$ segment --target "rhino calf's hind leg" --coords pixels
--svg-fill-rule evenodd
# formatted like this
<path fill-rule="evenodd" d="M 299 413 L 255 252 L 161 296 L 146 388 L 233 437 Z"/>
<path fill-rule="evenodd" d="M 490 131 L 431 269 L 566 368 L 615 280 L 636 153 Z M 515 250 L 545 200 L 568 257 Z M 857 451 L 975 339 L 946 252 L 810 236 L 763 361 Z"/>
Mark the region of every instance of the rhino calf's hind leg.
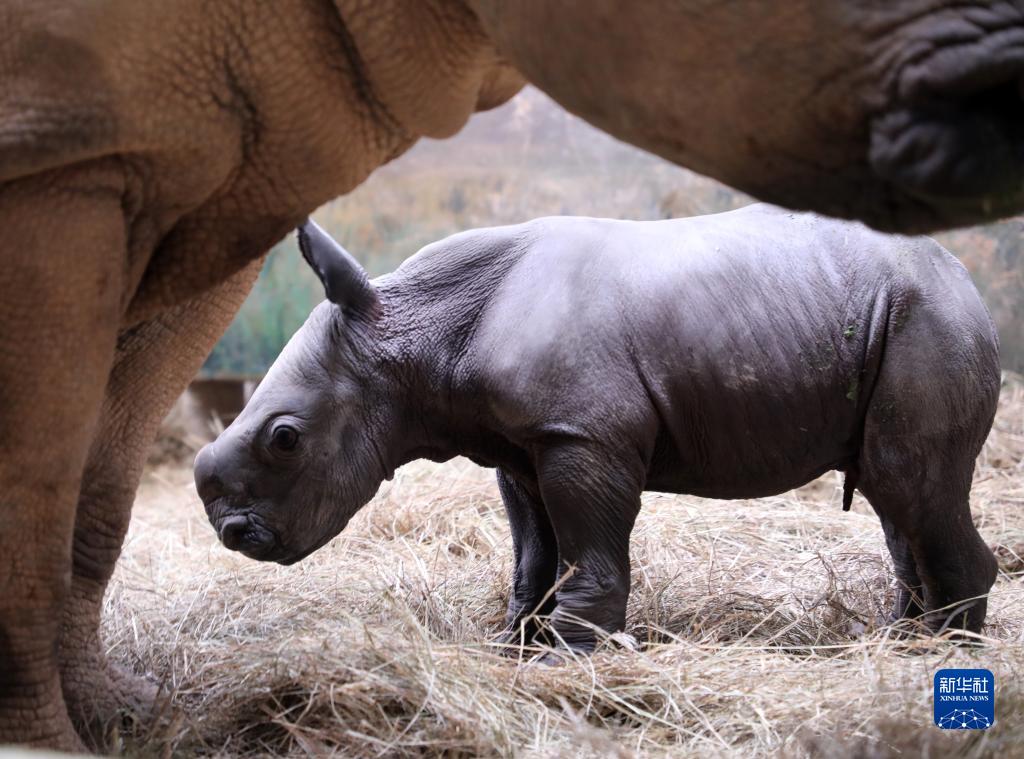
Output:
<path fill-rule="evenodd" d="M 917 571 L 916 562 L 909 541 L 896 527 L 891 520 L 879 513 L 887 546 L 892 559 L 897 580 L 895 592 L 895 600 L 892 616 L 893 621 L 901 619 L 918 619 L 924 614 L 924 590 Z"/>
<path fill-rule="evenodd" d="M 952 287 L 940 298 L 931 291 L 891 292 L 890 313 L 885 327 L 884 354 L 866 409 L 859 463 L 861 476 L 858 486 L 881 517 L 901 580 L 915 582 L 908 561 L 907 546 L 923 592 L 923 621 L 936 632 L 954 628 L 979 633 L 986 617 L 987 595 L 997 576 L 997 563 L 972 522 L 969 497 L 975 461 L 990 430 L 998 401 L 1000 377 L 993 324 L 971 288 Z"/>
<path fill-rule="evenodd" d="M 964 630 L 976 633 L 981 631 L 987 613 L 987 595 L 996 579 L 998 566 L 994 556 L 979 534 L 971 519 L 968 497 L 972 472 L 966 471 L 959 475 L 960 482 L 949 482 L 949 492 L 945 494 L 934 493 L 930 502 L 935 512 L 930 518 L 925 518 L 907 530 L 924 589 L 925 613 L 924 619 L 935 631 Z"/>
<path fill-rule="evenodd" d="M 881 402 L 868 411 L 860 460 L 861 479 L 858 486 L 880 516 L 900 580 L 912 590 L 919 582 L 923 592 L 923 620 L 932 630 L 958 629 L 980 632 L 987 610 L 987 594 L 996 578 L 998 564 L 974 526 L 970 512 L 969 495 L 975 460 L 991 424 L 998 390 L 998 379 L 990 386 L 960 387 L 952 380 L 945 384 L 942 398 L 929 398 L 926 387 L 918 392 L 905 380 L 900 401 L 887 393 L 885 384 L 876 395 Z M 899 613 L 915 612 L 913 596 L 898 594 Z"/>
<path fill-rule="evenodd" d="M 923 609 L 918 608 L 915 594 L 906 590 L 897 590 L 897 613 L 901 616 L 920 616 L 934 632 L 949 629 L 980 632 L 986 613 L 988 592 L 995 580 L 997 569 L 995 559 L 972 523 L 967 495 L 970 481 L 970 472 L 959 474 L 932 488 L 921 482 L 917 496 L 906 493 L 903 487 L 894 487 L 889 480 L 863 482 L 863 492 L 880 513 L 890 515 L 902 537 L 898 545 L 908 545 L 923 592 Z M 900 584 L 908 584 L 905 565 L 901 573 L 900 560 L 894 553 Z"/>
<path fill-rule="evenodd" d="M 27 744 L 67 750 L 81 749 L 62 696 L 57 657 L 58 626 L 70 583 L 72 531 L 80 483 L 112 361 L 122 300 L 125 227 L 121 202 L 123 184 L 118 169 L 95 165 L 6 184 L 0 197 L 0 324 L 0 460 L 0 744 Z"/>
<path fill-rule="evenodd" d="M 64 612 L 59 652 L 64 696 L 73 722 L 94 749 L 103 749 L 108 732 L 130 714 L 143 728 L 151 728 L 158 694 L 156 686 L 110 663 L 103 652 L 99 630 L 103 595 L 121 550 L 146 453 L 161 422 L 228 324 L 250 289 L 262 263 L 258 261 L 213 290 L 121 334 L 100 421 L 83 478 L 75 524 L 72 587 Z"/>
<path fill-rule="evenodd" d="M 551 590 L 558 574 L 558 547 L 553 529 L 534 483 L 528 487 L 500 468 L 497 472 L 498 485 L 509 520 L 514 551 L 513 587 L 506 619 L 506 628 L 498 641 L 513 644 L 532 641 L 537 632 L 537 625 L 528 622 L 523 630 L 520 624 L 532 614 L 547 615 L 553 611 L 556 601 Z"/>

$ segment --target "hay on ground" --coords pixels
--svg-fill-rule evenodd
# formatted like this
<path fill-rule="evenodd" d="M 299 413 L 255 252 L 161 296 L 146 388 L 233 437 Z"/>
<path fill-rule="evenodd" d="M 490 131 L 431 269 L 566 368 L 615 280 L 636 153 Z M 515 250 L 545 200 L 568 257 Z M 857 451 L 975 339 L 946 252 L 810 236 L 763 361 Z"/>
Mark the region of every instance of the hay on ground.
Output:
<path fill-rule="evenodd" d="M 1000 559 L 1000 574 L 990 600 L 985 645 L 974 648 L 900 636 L 882 620 L 892 601 L 891 565 L 876 518 L 860 496 L 849 514 L 841 512 L 841 482 L 835 474 L 780 497 L 729 502 L 648 493 L 632 540 L 633 582 L 625 646 L 609 640 L 595 655 L 552 668 L 502 656 L 487 642 L 500 628 L 510 582 L 510 533 L 491 473 L 460 460 L 442 466 L 419 463 L 402 469 L 334 542 L 293 568 L 259 564 L 219 547 L 184 467 L 156 468 L 145 478 L 128 542 L 107 600 L 105 634 L 112 657 L 164 684 L 178 716 L 155 733 L 123 736 L 125 748 L 238 756 L 267 754 L 372 756 L 447 755 L 582 756 L 1012 756 L 1024 741 L 1024 386 L 1008 382 L 993 433 L 980 457 L 972 495 L 975 522 Z M 939 667 L 991 668 L 997 683 L 997 723 L 990 731 L 945 733 L 932 726 L 932 676 Z"/>

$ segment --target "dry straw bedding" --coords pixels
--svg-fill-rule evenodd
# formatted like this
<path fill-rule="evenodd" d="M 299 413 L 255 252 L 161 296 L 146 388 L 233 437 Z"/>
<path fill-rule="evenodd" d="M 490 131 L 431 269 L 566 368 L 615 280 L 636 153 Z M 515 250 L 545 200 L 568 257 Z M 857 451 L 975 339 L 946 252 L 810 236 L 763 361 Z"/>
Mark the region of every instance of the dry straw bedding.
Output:
<path fill-rule="evenodd" d="M 486 642 L 498 631 L 508 595 L 512 549 L 506 520 L 491 473 L 462 460 L 443 465 L 416 464 L 403 469 L 331 544 L 293 568 L 259 564 L 220 548 L 196 497 L 187 468 L 161 467 L 146 475 L 125 552 L 108 596 L 105 633 L 113 658 L 160 681 L 169 695 L 168 720 L 147 732 L 119 733 L 122 746 L 133 753 L 256 755 L 260 754 L 602 756 L 941 756 L 1024 755 L 1024 385 L 1007 381 L 994 431 L 979 461 L 972 497 L 975 520 L 1000 559 L 1001 572 L 991 598 L 985 645 L 975 649 L 902 636 L 879 620 L 892 601 L 890 563 L 877 520 L 859 496 L 851 513 L 842 513 L 836 474 L 776 498 L 729 502 L 648 493 L 632 540 L 633 584 L 627 628 L 639 648 L 610 641 L 596 655 L 553 668 L 502 656 Z M 986 732 L 943 733 L 931 724 L 931 682 L 936 669 L 947 666 L 988 667 L 996 674 L 997 726 Z"/>

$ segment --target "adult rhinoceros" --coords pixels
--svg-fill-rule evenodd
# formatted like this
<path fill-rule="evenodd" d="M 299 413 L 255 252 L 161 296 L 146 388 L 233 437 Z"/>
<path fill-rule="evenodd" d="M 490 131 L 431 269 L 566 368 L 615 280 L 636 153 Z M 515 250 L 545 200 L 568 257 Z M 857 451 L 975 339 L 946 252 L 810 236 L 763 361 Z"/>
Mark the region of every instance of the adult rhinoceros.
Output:
<path fill-rule="evenodd" d="M 350 190 L 421 137 L 454 134 L 474 111 L 504 102 L 530 78 L 572 111 L 623 138 L 775 202 L 863 218 L 883 228 L 911 231 L 1009 214 L 1024 205 L 1021 176 L 1023 3 L 859 0 L 562 2 L 539 0 L 165 0 L 9 0 L 0 7 L 0 410 L 0 741 L 77 748 L 76 729 L 144 705 L 152 690 L 108 667 L 97 639 L 99 607 L 125 532 L 144 448 L 158 421 L 229 321 L 252 283 L 262 253 L 320 203 Z"/>

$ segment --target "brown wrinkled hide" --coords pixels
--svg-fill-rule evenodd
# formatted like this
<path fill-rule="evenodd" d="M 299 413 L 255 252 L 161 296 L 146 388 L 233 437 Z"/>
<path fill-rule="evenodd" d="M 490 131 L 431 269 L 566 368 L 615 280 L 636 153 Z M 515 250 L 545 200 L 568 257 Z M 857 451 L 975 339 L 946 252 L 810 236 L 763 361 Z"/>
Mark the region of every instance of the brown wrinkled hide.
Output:
<path fill-rule="evenodd" d="M 1011 215 L 1024 208 L 1024 104 L 1020 89 L 1024 67 L 1019 51 L 1024 43 L 1024 1 L 1004 0 L 953 3 L 942 0 L 684 0 L 553 2 L 546 0 L 471 0 L 483 23 L 512 63 L 563 106 L 612 134 L 773 203 L 862 220 L 886 231 L 921 232 Z"/>
<path fill-rule="evenodd" d="M 69 749 L 98 746 L 124 707 L 147 719 L 156 688 L 108 665 L 97 633 L 102 597 L 121 547 L 146 448 L 160 420 L 234 315 L 255 279 L 263 253 L 315 206 L 358 185 L 373 169 L 404 151 L 420 136 L 444 137 L 455 133 L 475 109 L 500 104 L 519 89 L 522 79 L 499 60 L 470 12 L 455 2 L 382 2 L 210 3 L 193 0 L 153 4 L 28 2 L 0 8 L 0 77 L 0 246 L 0 394 L 0 744 L 23 743 Z"/>

